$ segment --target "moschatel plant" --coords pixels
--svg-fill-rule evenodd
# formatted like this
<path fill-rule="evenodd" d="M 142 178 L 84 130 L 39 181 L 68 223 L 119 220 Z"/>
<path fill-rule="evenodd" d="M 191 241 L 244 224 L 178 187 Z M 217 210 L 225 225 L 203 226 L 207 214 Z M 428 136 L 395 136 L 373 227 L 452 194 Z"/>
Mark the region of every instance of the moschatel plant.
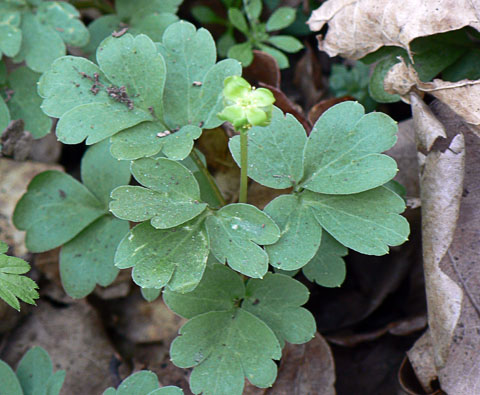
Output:
<path fill-rule="evenodd" d="M 274 383 L 284 342 L 299 344 L 311 340 L 316 330 L 313 315 L 301 306 L 307 302 L 309 293 L 304 285 L 288 275 L 269 272 L 269 266 L 287 271 L 303 270 L 307 278 L 327 287 L 340 286 L 346 274 L 343 258 L 349 248 L 365 254 L 380 255 L 405 241 L 410 230 L 407 222 L 400 214 L 405 208 L 403 199 L 385 185 L 397 172 L 396 162 L 382 153 L 396 142 L 397 124 L 384 113 L 365 114 L 362 105 L 349 101 L 331 108 L 317 121 L 309 137 L 295 117 L 272 106 L 273 96 L 266 89 L 254 89 L 240 77 L 241 65 L 231 58 L 216 63 L 216 46 L 209 32 L 182 21 L 171 24 L 157 43 L 146 36 L 126 34 L 104 39 L 96 51 L 96 64 L 84 58 L 69 56 L 58 58 L 40 80 L 38 87 L 44 113 L 59 120 L 55 131 L 59 140 L 66 144 L 86 143 L 92 146 L 86 151 L 81 168 L 82 183 L 61 172 L 49 171 L 36 176 L 17 205 L 13 220 L 18 228 L 26 231 L 26 245 L 33 253 L 62 246 L 60 257 L 61 278 L 66 291 L 73 297 L 87 296 L 97 284 L 105 286 L 113 281 L 119 269 L 132 268 L 132 278 L 149 301 L 155 299 L 163 289 L 164 302 L 176 313 L 188 319 L 170 348 L 172 362 L 179 367 L 193 368 L 189 382 L 194 394 L 242 394 L 245 378 L 262 389 Z M 204 129 L 216 128 L 225 120 L 231 122 L 240 134 L 230 140 L 229 149 L 242 171 L 240 201 L 227 204 L 207 168 L 204 156 L 193 145 Z M 269 188 L 291 190 L 273 200 L 263 211 L 247 202 L 247 177 Z M 130 185 L 131 174 L 136 182 Z"/>

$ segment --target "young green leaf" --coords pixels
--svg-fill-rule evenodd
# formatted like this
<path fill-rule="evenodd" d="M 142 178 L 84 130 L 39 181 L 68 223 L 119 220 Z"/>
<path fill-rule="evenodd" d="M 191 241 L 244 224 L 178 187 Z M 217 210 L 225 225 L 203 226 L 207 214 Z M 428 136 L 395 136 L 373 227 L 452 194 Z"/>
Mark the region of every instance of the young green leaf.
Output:
<path fill-rule="evenodd" d="M 315 282 L 320 285 L 326 287 L 339 287 L 345 279 L 346 275 L 346 266 L 342 257 L 348 254 L 347 248 L 338 242 L 326 232 L 323 232 L 320 247 L 313 259 L 302 269 L 303 273 L 309 281 Z"/>
<path fill-rule="evenodd" d="M 364 108 L 356 102 L 345 102 L 332 107 L 322 115 L 316 123 L 305 146 L 305 172 L 302 184 L 305 188 L 316 192 L 330 194 L 350 194 L 365 191 L 382 185 L 394 177 L 397 171 L 396 163 L 392 158 L 380 153 L 392 147 L 396 141 L 397 123 L 383 113 L 371 113 L 364 116 Z"/>
<path fill-rule="evenodd" d="M 149 371 L 140 371 L 131 375 L 124 380 L 116 390 L 112 387 L 104 391 L 103 395 L 182 395 L 183 391 L 179 387 L 170 386 L 161 388 L 156 374 Z"/>
<path fill-rule="evenodd" d="M 247 41 L 243 43 L 232 45 L 228 50 L 227 56 L 232 59 L 235 59 L 241 63 L 243 67 L 247 67 L 252 63 L 253 59 L 253 49 L 251 43 Z"/>
<path fill-rule="evenodd" d="M 25 130 L 29 131 L 35 138 L 40 138 L 49 133 L 52 125 L 51 119 L 42 112 L 40 108 L 42 100 L 36 92 L 37 81 L 41 76 L 25 67 L 20 67 L 12 71 L 8 76 L 8 86 L 13 92 L 8 104 L 12 119 L 23 119 L 25 126 Z"/>
<path fill-rule="evenodd" d="M 248 0 L 245 7 L 245 11 L 248 18 L 251 23 L 258 23 L 258 18 L 259 18 L 262 11 L 263 5 L 261 0 Z"/>
<path fill-rule="evenodd" d="M 292 195 L 281 195 L 268 204 L 265 208 L 265 212 L 270 216 L 281 229 L 281 238 L 274 244 L 265 246 L 265 250 L 269 257 L 270 264 L 276 268 L 289 271 L 298 269 L 306 265 L 314 256 L 319 248 L 322 235 L 322 228 L 315 219 L 311 208 L 303 204 L 303 202 L 298 196 Z"/>
<path fill-rule="evenodd" d="M 52 362 L 47 352 L 42 347 L 33 347 L 25 354 L 18 365 L 16 373 L 25 395 L 43 394 L 54 395 L 58 395 L 59 394 L 65 378 L 65 371 L 61 370 L 53 373 L 53 367 Z"/>
<path fill-rule="evenodd" d="M 115 265 L 121 269 L 133 267 L 132 277 L 135 283 L 144 288 L 159 289 L 166 286 L 170 289 L 182 292 L 188 292 L 194 289 L 200 281 L 204 272 L 209 252 L 209 245 L 207 236 L 203 226 L 203 219 L 201 218 L 178 227 L 166 230 L 155 229 L 149 223 L 143 223 L 134 227 L 126 237 L 122 240 L 117 249 L 115 257 Z"/>
<path fill-rule="evenodd" d="M 32 279 L 22 275 L 26 273 L 30 270 L 30 265 L 22 259 L 5 255 L 7 251 L 8 247 L 5 243 L 0 242 L 0 298 L 16 310 L 20 310 L 20 305 L 18 299 L 30 304 L 35 304 L 34 298 L 36 300 L 39 296 L 37 291 L 38 287 Z"/>
<path fill-rule="evenodd" d="M 278 36 L 273 36 L 268 39 L 269 43 L 282 50 L 289 53 L 294 53 L 299 51 L 303 48 L 303 44 L 299 40 L 294 37 L 285 35 L 276 35 Z"/>
<path fill-rule="evenodd" d="M 247 22 L 244 15 L 243 14 L 239 9 L 235 8 L 229 8 L 228 11 L 228 18 L 231 24 L 237 29 L 241 32 L 247 35 L 249 34 L 249 30 Z"/>
<path fill-rule="evenodd" d="M 27 231 L 26 238 L 26 247 L 33 252 L 43 252 L 57 247 L 69 241 L 83 229 L 106 213 L 100 202 L 87 188 L 67 174 L 57 171 L 46 171 L 36 176 L 29 184 L 27 191 L 17 204 L 12 221 L 18 229 Z"/>
<path fill-rule="evenodd" d="M 295 17 L 296 11 L 294 8 L 288 7 L 280 7 L 273 13 L 267 21 L 266 28 L 268 32 L 280 30 L 289 26 L 295 21 Z"/>
<path fill-rule="evenodd" d="M 309 293 L 307 288 L 299 282 L 285 275 L 268 273 L 263 280 L 256 279 L 252 279 L 248 281 L 246 289 L 246 297 L 242 304 L 242 309 L 248 311 L 258 317 L 272 329 L 277 337 L 282 348 L 285 342 L 296 344 L 302 344 L 307 342 L 313 338 L 316 330 L 315 320 L 312 314 L 304 308 L 300 307 L 308 301 Z"/>
<path fill-rule="evenodd" d="M 301 194 L 304 204 L 311 207 L 315 217 L 322 227 L 338 241 L 347 247 L 364 254 L 375 255 L 382 255 L 388 253 L 388 246 L 394 246 L 399 245 L 406 241 L 409 233 L 409 225 L 406 219 L 398 214 L 404 211 L 405 205 L 403 199 L 385 187 L 379 187 L 362 193 L 347 195 L 328 195 L 305 191 Z"/>
<path fill-rule="evenodd" d="M 268 254 L 258 245 L 267 245 L 275 243 L 280 236 L 279 228 L 270 217 L 255 207 L 247 204 L 231 204 L 223 207 L 213 215 L 206 218 L 206 227 L 210 242 L 211 251 L 220 262 L 227 262 L 230 267 L 250 277 L 262 278 L 268 270 Z"/>
<path fill-rule="evenodd" d="M 154 159 L 148 157 L 132 162 L 131 171 L 136 180 L 145 187 L 133 186 L 121 186 L 112 191 L 111 196 L 113 200 L 110 204 L 110 211 L 119 218 L 138 222 L 150 220 L 153 227 L 160 229 L 175 227 L 197 216 L 205 210 L 208 205 L 200 202 L 200 192 L 198 184 L 193 175 L 189 170 L 177 162 L 164 158 Z"/>
<path fill-rule="evenodd" d="M 258 47 L 261 50 L 274 57 L 276 60 L 280 69 L 284 69 L 289 67 L 289 61 L 286 55 L 282 52 L 270 46 L 263 44 L 259 44 Z"/>
<path fill-rule="evenodd" d="M 72 240 L 63 246 L 60 253 L 60 272 L 62 284 L 68 295 L 74 298 L 83 298 L 92 292 L 97 284 L 104 286 L 110 285 L 115 279 L 118 273 L 118 269 L 114 265 L 114 258 L 116 249 L 120 242 L 129 230 L 129 226 L 128 222 L 117 219 L 110 215 L 104 215 L 98 219 L 81 232 Z"/>
<path fill-rule="evenodd" d="M 290 114 L 284 115 L 281 110 L 275 107 L 273 110 L 271 123 L 265 127 L 254 127 L 249 130 L 248 135 L 249 140 L 248 144 L 248 176 L 263 185 L 278 189 L 288 188 L 297 185 L 303 174 L 303 152 L 307 139 L 305 131 L 299 122 Z M 240 167 L 240 136 L 234 136 L 229 143 L 229 148 L 236 162 Z"/>
<path fill-rule="evenodd" d="M 3 383 L 0 387 L 0 395 L 24 395 L 23 391 L 17 377 L 14 372 L 9 365 L 4 362 L 5 361 L 0 360 L 0 383 Z"/>

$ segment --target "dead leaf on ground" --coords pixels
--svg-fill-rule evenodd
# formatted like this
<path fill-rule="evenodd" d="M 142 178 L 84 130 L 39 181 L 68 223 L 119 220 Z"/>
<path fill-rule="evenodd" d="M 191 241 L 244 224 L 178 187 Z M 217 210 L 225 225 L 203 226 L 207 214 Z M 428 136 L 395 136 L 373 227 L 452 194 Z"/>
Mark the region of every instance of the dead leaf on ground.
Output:
<path fill-rule="evenodd" d="M 252 85 L 257 85 L 261 82 L 275 87 L 280 89 L 281 77 L 280 70 L 276 59 L 272 56 L 262 51 L 257 50 L 253 50 L 254 57 L 252 63 L 247 67 L 243 69 L 242 76 L 248 80 Z"/>
<path fill-rule="evenodd" d="M 393 2 L 389 0 L 330 0 L 323 3 L 317 10 L 313 11 L 308 23 L 312 31 L 319 31 L 327 23 L 329 28 L 325 38 L 319 36 L 319 48 L 332 56 L 340 55 L 346 58 L 359 59 L 383 46 L 397 46 L 402 47 L 409 51 L 409 43 L 416 38 L 459 29 L 468 25 L 480 31 L 480 5 L 477 1 L 465 0 L 443 0 L 429 1 L 407 0 Z"/>
<path fill-rule="evenodd" d="M 12 254 L 16 256 L 23 256 L 28 253 L 24 243 L 25 232 L 18 231 L 14 226 L 11 220 L 17 202 L 26 191 L 28 185 L 32 178 L 41 172 L 48 170 L 63 170 L 60 166 L 34 162 L 19 162 L 4 158 L 0 158 L 0 239 L 13 248 Z"/>
<path fill-rule="evenodd" d="M 66 370 L 66 378 L 61 394 L 68 395 L 101 394 L 107 387 L 113 384 L 109 368 L 109 364 L 115 352 L 107 338 L 98 315 L 92 307 L 85 303 L 79 303 L 64 307 L 56 308 L 47 302 L 40 300 L 34 314 L 30 315 L 21 326 L 12 332 L 7 345 L 1 354 L 0 358 L 12 366 L 16 366 L 21 357 L 33 346 L 40 346 L 46 349 L 51 357 L 55 371 L 61 369 Z"/>
<path fill-rule="evenodd" d="M 272 388 L 265 389 L 259 389 L 247 383 L 244 395 L 315 395 L 335 395 L 335 366 L 332 353 L 328 344 L 322 336 L 317 333 L 314 338 L 308 343 L 299 345 L 287 344 L 283 351 L 277 378 Z"/>

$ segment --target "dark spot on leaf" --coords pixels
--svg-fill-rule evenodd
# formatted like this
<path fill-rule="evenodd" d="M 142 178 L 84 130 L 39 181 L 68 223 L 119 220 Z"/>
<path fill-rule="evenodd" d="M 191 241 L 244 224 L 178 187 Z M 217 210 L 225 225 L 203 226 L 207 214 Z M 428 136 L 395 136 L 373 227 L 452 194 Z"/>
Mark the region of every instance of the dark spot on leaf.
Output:
<path fill-rule="evenodd" d="M 259 304 L 260 300 L 258 298 L 254 300 L 252 304 L 254 306 Z"/>
<path fill-rule="evenodd" d="M 59 189 L 58 191 L 61 198 L 64 199 L 65 199 L 67 195 L 66 194 L 62 189 Z"/>

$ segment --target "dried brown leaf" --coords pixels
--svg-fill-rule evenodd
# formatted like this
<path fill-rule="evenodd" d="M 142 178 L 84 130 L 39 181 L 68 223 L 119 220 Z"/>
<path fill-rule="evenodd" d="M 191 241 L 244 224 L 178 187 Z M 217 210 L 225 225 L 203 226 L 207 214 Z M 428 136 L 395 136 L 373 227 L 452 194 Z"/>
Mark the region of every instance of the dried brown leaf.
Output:
<path fill-rule="evenodd" d="M 254 57 L 252 63 L 247 67 L 243 69 L 242 75 L 253 85 L 257 85 L 261 82 L 278 88 L 280 87 L 281 79 L 280 69 L 276 60 L 273 56 L 262 51 L 257 50 L 253 50 Z"/>

